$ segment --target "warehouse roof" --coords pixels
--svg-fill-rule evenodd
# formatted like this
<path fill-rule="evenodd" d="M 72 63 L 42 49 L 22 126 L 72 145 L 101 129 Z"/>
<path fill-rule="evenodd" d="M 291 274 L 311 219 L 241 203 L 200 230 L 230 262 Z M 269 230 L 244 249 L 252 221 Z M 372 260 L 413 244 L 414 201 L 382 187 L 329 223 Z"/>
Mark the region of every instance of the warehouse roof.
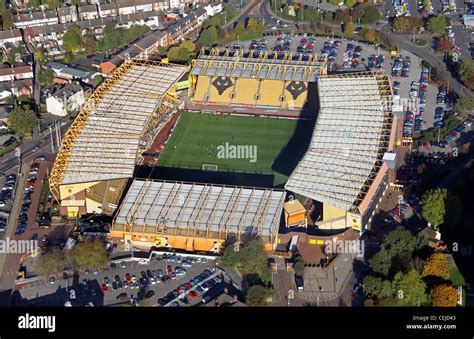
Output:
<path fill-rule="evenodd" d="M 87 115 L 87 121 L 74 143 L 61 184 L 69 184 L 126 178 L 132 176 L 141 135 L 163 97 L 169 89 L 182 75 L 186 69 L 186 66 L 166 65 L 141 61 L 129 61 L 124 64 L 117 74 L 125 73 L 114 82 L 110 79 L 102 86 L 111 88 L 100 98 L 96 96 L 89 99 L 81 113 Z"/>
<path fill-rule="evenodd" d="M 125 197 L 118 211 L 113 225 L 113 229 L 125 229 L 125 225 L 131 225 L 134 232 L 140 231 L 154 233 L 203 236 L 226 238 L 228 234 L 253 235 L 258 235 L 262 237 L 274 237 L 278 230 L 282 208 L 285 198 L 284 190 L 262 189 L 246 187 L 159 181 L 135 179 Z"/>
<path fill-rule="evenodd" d="M 318 79 L 320 109 L 310 145 L 308 150 L 291 175 L 285 187 L 286 189 L 313 199 L 345 210 L 349 210 L 360 202 L 370 186 L 371 181 L 377 172 L 389 143 L 392 115 L 388 108 L 390 88 L 388 78 L 384 72 L 372 73 L 350 74 L 334 77 L 323 77 Z"/>

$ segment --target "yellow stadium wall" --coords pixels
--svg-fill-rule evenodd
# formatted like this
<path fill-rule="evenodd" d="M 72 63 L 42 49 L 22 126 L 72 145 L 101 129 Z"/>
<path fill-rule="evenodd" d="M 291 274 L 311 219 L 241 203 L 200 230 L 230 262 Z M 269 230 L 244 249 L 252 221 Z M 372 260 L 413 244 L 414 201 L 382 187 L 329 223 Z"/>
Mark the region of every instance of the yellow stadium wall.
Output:
<path fill-rule="evenodd" d="M 281 104 L 280 99 L 281 94 L 282 96 L 284 83 L 282 81 L 274 80 L 262 80 L 260 87 L 260 98 L 257 104 L 264 106 L 273 106 L 280 107 Z"/>
<path fill-rule="evenodd" d="M 308 94 L 308 90 L 306 89 L 305 91 L 298 95 L 296 99 L 294 99 L 291 93 L 287 90 L 285 85 L 285 101 L 284 108 L 302 108 L 307 100 Z M 306 82 L 305 84 L 304 82 L 304 86 L 307 86 Z M 288 84 L 289 82 L 285 83 Z"/>
<path fill-rule="evenodd" d="M 196 83 L 195 91 L 193 96 L 193 100 L 200 101 L 205 101 L 206 97 L 206 94 L 208 90 L 210 81 L 211 81 L 210 77 L 206 76 L 199 76 Z"/>
<path fill-rule="evenodd" d="M 361 216 L 353 213 L 347 213 L 347 222 L 346 220 L 347 227 L 351 227 L 356 230 L 360 231 L 361 229 Z"/>
<path fill-rule="evenodd" d="M 246 105 L 255 103 L 255 96 L 258 90 L 259 80 L 240 78 L 236 80 L 235 96 L 231 103 L 236 104 L 246 104 Z"/>
<path fill-rule="evenodd" d="M 346 216 L 346 211 L 343 210 L 332 206 L 327 204 L 323 204 L 323 219 L 324 221 L 338 218 Z"/>
<path fill-rule="evenodd" d="M 229 104 L 231 101 L 231 94 L 233 91 L 236 84 L 236 79 L 232 78 L 231 77 L 232 85 L 227 88 L 220 94 L 216 87 L 211 83 L 211 85 L 209 88 L 209 93 L 210 93 L 209 97 L 208 102 L 212 104 Z M 211 82 L 212 82 L 213 82 L 217 79 L 213 78 Z"/>

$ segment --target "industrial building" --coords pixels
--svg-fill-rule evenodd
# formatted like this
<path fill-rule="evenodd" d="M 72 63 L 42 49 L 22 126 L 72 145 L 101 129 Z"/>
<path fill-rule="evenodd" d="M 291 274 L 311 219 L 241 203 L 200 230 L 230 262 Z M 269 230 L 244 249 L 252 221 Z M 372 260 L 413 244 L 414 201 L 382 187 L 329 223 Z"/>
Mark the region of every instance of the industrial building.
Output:
<path fill-rule="evenodd" d="M 284 189 L 313 199 L 320 216 L 315 225 L 322 229 L 339 229 L 351 227 L 357 230 L 363 230 L 369 222 L 375 207 L 387 184 L 388 165 L 383 159 L 385 154 L 393 149 L 395 136 L 394 116 L 391 109 L 391 89 L 388 75 L 382 71 L 320 76 L 318 80 L 318 92 L 320 108 L 309 148 L 291 175 Z"/>
<path fill-rule="evenodd" d="M 50 187 L 53 194 L 61 203 L 61 214 L 71 217 L 90 212 L 114 212 L 128 179 L 133 177 L 136 164 L 140 162 L 140 155 L 151 143 L 155 134 L 166 121 L 169 112 L 175 109 L 173 99 L 169 94 L 170 90 L 174 91 L 173 85 L 186 71 L 188 67 L 141 60 L 127 60 L 92 94 L 65 135 L 50 176 Z"/>
<path fill-rule="evenodd" d="M 113 239 L 118 239 L 138 247 L 147 249 L 153 246 L 178 249 L 189 251 L 219 252 L 223 243 L 232 236 L 238 241 L 251 237 L 259 237 L 267 250 L 271 251 L 275 249 L 285 195 L 284 190 L 262 189 L 251 187 L 228 186 L 192 183 L 159 181 L 135 179 L 125 196 L 116 214 L 110 234 Z"/>
<path fill-rule="evenodd" d="M 310 55 L 306 61 L 289 53 L 285 54 L 281 60 L 272 54 L 250 52 L 242 50 L 236 51 L 211 49 L 202 51 L 197 59 L 193 60 L 190 73 L 190 94 L 192 105 L 208 109 L 213 106 L 217 109 L 223 111 L 233 110 L 237 108 L 254 108 L 296 110 L 313 110 L 317 108 L 316 82 L 319 75 L 326 73 L 326 64 L 318 62 L 315 55 Z"/>

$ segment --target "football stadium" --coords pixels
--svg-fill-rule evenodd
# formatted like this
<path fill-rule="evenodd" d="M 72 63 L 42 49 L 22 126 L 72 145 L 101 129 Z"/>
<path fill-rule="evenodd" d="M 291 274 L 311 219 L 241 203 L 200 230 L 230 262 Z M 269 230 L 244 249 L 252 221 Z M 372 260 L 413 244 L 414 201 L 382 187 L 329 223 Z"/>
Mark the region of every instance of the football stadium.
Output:
<path fill-rule="evenodd" d="M 370 222 L 376 205 L 388 184 L 388 154 L 393 150 L 395 137 L 394 116 L 391 110 L 391 88 L 388 76 L 384 71 L 327 74 L 325 65 L 312 58 L 304 61 L 291 58 L 277 59 L 270 55 L 212 49 L 203 51 L 188 67 L 143 60 L 127 60 L 90 98 L 63 140 L 50 180 L 51 189 L 61 204 L 61 212 L 72 219 L 86 213 L 101 213 L 113 216 L 110 239 L 142 248 L 154 247 L 192 251 L 219 253 L 222 244 L 231 238 L 241 241 L 249 237 L 259 236 L 269 251 L 274 250 L 278 242 L 278 233 L 293 225 L 307 225 L 306 218 L 311 214 L 313 228 L 317 230 L 343 230 L 348 228 L 363 231 Z M 174 90 L 174 84 L 189 71 L 189 89 L 185 99 Z M 145 163 L 144 156 L 150 152 L 157 156 L 153 163 Z M 306 204 L 290 202 L 294 196 Z"/>

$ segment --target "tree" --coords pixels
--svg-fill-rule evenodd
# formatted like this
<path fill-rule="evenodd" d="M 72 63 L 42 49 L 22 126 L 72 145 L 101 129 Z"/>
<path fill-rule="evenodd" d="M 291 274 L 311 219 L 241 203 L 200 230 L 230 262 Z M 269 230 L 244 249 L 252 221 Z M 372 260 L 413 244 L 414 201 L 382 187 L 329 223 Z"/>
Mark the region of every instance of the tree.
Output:
<path fill-rule="evenodd" d="M 430 12 L 431 10 L 431 0 L 424 0 L 423 2 L 423 6 L 425 10 L 425 11 Z"/>
<path fill-rule="evenodd" d="M 214 44 L 218 42 L 218 36 L 216 27 L 212 26 L 206 29 L 209 33 L 210 37 Z"/>
<path fill-rule="evenodd" d="M 48 253 L 42 254 L 39 258 L 36 268 L 36 272 L 40 275 L 46 277 L 55 276 L 64 270 L 64 259 L 60 251 L 54 251 Z"/>
<path fill-rule="evenodd" d="M 388 277 L 400 271 L 403 271 L 407 269 L 413 252 L 416 247 L 416 238 L 408 231 L 404 227 L 400 226 L 389 233 L 382 242 L 380 251 L 375 254 L 369 261 L 369 264 L 373 271 Z"/>
<path fill-rule="evenodd" d="M 41 4 L 41 0 L 29 0 L 27 4 L 28 9 L 29 8 L 33 8 L 35 9 L 39 8 Z"/>
<path fill-rule="evenodd" d="M 49 86 L 53 83 L 54 77 L 53 71 L 51 69 L 47 68 L 41 68 L 39 76 L 39 81 L 42 87 L 43 86 Z"/>
<path fill-rule="evenodd" d="M 396 17 L 394 21 L 394 29 L 398 32 L 404 32 L 410 29 L 411 26 L 410 23 L 409 19 L 405 17 Z"/>
<path fill-rule="evenodd" d="M 369 25 L 373 24 L 379 20 L 380 18 L 380 13 L 375 5 L 369 5 L 364 7 L 364 11 L 362 16 L 361 19 L 361 23 L 364 24 L 369 24 Z M 361 8 L 363 7 L 361 6 L 357 6 Z"/>
<path fill-rule="evenodd" d="M 434 253 L 426 260 L 423 267 L 422 276 L 425 277 L 435 277 L 440 278 L 446 280 L 449 278 L 449 268 L 450 266 L 448 258 L 442 253 Z"/>
<path fill-rule="evenodd" d="M 255 32 L 257 28 L 257 20 L 253 18 L 249 18 L 247 22 L 247 29 L 250 31 Z"/>
<path fill-rule="evenodd" d="M 466 82 L 474 73 L 474 60 L 463 60 L 459 68 L 458 74 L 461 81 Z"/>
<path fill-rule="evenodd" d="M 236 268 L 241 261 L 241 256 L 240 245 L 236 244 L 231 244 L 226 247 L 226 248 L 223 253 L 222 258 L 222 264 L 225 266 L 229 267 Z"/>
<path fill-rule="evenodd" d="M 412 270 L 406 274 L 400 272 L 396 274 L 392 283 L 392 289 L 393 295 L 396 299 L 396 303 L 400 306 L 415 306 L 424 305 L 428 303 L 428 297 L 426 291 L 426 284 L 423 280 L 420 274 L 416 270 Z"/>
<path fill-rule="evenodd" d="M 82 39 L 82 44 L 85 49 L 87 53 L 91 53 L 95 51 L 97 48 L 96 44 L 97 44 L 96 40 L 93 34 L 87 33 Z"/>
<path fill-rule="evenodd" d="M 191 53 L 195 52 L 196 48 L 196 45 L 190 40 L 184 40 L 181 44 L 181 48 L 185 48 L 186 49 Z"/>
<path fill-rule="evenodd" d="M 32 109 L 27 105 L 23 107 L 19 105 L 13 109 L 9 116 L 9 122 L 12 130 L 16 133 L 22 136 L 32 136 L 34 127 L 37 125 L 37 119 L 36 115 Z"/>
<path fill-rule="evenodd" d="M 241 262 L 239 266 L 239 270 L 241 273 L 249 275 L 254 274 L 258 275 L 262 282 L 267 283 L 271 281 L 271 272 L 270 268 L 268 264 L 268 257 L 266 253 L 260 240 L 255 239 L 249 241 L 242 247 Z"/>
<path fill-rule="evenodd" d="M 422 209 L 422 215 L 428 222 L 432 227 L 439 230 L 439 225 L 443 224 L 445 220 L 445 216 L 446 212 L 445 202 L 447 197 L 447 189 L 441 188 L 436 188 L 427 191 L 422 197 L 421 203 Z"/>
<path fill-rule="evenodd" d="M 457 100 L 454 109 L 461 114 L 464 118 L 468 115 L 474 113 L 474 98 L 468 95 L 465 95 Z"/>
<path fill-rule="evenodd" d="M 364 290 L 370 295 L 376 297 L 378 300 L 390 297 L 392 294 L 391 285 L 390 281 L 386 280 L 382 280 L 381 278 L 368 275 L 364 279 Z"/>
<path fill-rule="evenodd" d="M 345 0 L 344 2 L 347 7 L 350 8 L 354 7 L 356 5 L 357 1 L 355 0 Z"/>
<path fill-rule="evenodd" d="M 433 291 L 432 305 L 436 307 L 453 307 L 457 306 L 458 298 L 458 292 L 456 288 L 451 285 L 446 284 L 442 284 L 435 287 Z"/>
<path fill-rule="evenodd" d="M 38 62 L 41 63 L 45 61 L 45 56 L 43 51 L 39 49 L 36 49 L 35 53 L 35 57 Z"/>
<path fill-rule="evenodd" d="M 61 0 L 46 0 L 45 3 L 46 6 L 51 9 L 55 9 L 59 7 L 60 7 L 61 3 Z"/>
<path fill-rule="evenodd" d="M 12 16 L 10 11 L 6 9 L 1 9 L 0 12 L 0 14 L 3 26 L 3 30 L 9 29 L 13 27 L 13 23 Z"/>
<path fill-rule="evenodd" d="M 297 253 L 294 258 L 294 263 L 293 268 L 295 272 L 299 275 L 302 275 L 304 271 L 304 261 L 299 253 Z"/>
<path fill-rule="evenodd" d="M 432 17 L 428 19 L 426 27 L 430 32 L 437 34 L 443 34 L 445 31 L 449 21 L 448 18 L 443 15 L 438 15 L 440 16 L 432 16 Z"/>
<path fill-rule="evenodd" d="M 103 241 L 96 239 L 90 239 L 79 243 L 70 251 L 70 255 L 74 262 L 74 266 L 80 271 L 84 271 L 92 268 L 101 269 L 107 267 L 110 261 L 110 258 L 108 258 Z"/>
<path fill-rule="evenodd" d="M 266 29 L 263 20 L 259 20 L 257 24 L 257 29 L 256 27 L 257 32 L 262 33 L 264 33 Z"/>
<path fill-rule="evenodd" d="M 442 39 L 437 39 L 436 44 L 436 50 L 439 52 L 445 52 L 450 51 L 453 45 L 452 41 L 448 39 L 446 39 L 440 38 Z"/>
<path fill-rule="evenodd" d="M 267 305 L 266 299 L 271 295 L 271 291 L 263 286 L 259 285 L 256 285 L 249 287 L 246 294 L 246 304 L 249 306 L 257 307 L 259 306 L 263 306 Z"/>
<path fill-rule="evenodd" d="M 64 49 L 68 52 L 74 53 L 78 51 L 82 48 L 82 44 L 83 42 L 80 28 L 75 25 L 68 29 L 68 31 L 64 34 L 63 41 L 63 45 Z"/>
<path fill-rule="evenodd" d="M 238 22 L 234 29 L 234 34 L 238 35 L 242 34 L 245 30 L 245 29 L 242 23 L 240 22 Z"/>
<path fill-rule="evenodd" d="M 352 38 L 352 37 L 354 33 L 354 24 L 351 22 L 346 22 L 344 28 L 344 34 L 345 34 L 347 38 Z"/>
<path fill-rule="evenodd" d="M 362 35 L 364 40 L 371 42 L 375 42 L 378 38 L 377 32 L 374 30 L 368 29 L 364 29 Z"/>
<path fill-rule="evenodd" d="M 207 46 L 212 46 L 214 43 L 208 29 L 204 29 L 201 33 L 198 39 L 198 43 L 202 46 L 209 47 Z"/>

